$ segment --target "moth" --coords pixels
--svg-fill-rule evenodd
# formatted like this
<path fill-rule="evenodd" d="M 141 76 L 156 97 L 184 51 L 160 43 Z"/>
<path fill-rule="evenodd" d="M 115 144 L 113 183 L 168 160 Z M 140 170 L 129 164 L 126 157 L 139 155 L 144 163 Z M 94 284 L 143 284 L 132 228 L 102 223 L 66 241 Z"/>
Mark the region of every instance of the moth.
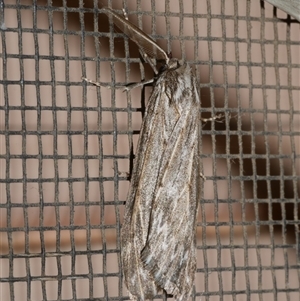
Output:
<path fill-rule="evenodd" d="M 177 301 L 183 301 L 189 298 L 194 282 L 196 266 L 196 226 L 198 205 L 200 196 L 200 181 L 198 144 L 200 112 L 200 99 L 197 87 L 197 82 L 191 67 L 187 64 L 168 56 L 164 50 L 151 38 L 125 17 L 106 7 L 103 12 L 110 16 L 114 24 L 133 41 L 137 44 L 144 59 L 152 65 L 155 73 L 153 90 L 148 103 L 142 125 L 134 162 L 130 186 L 126 203 L 124 220 L 121 232 L 121 254 L 122 268 L 131 300 L 143 300 L 152 299 L 159 293 L 163 291 L 174 297 Z M 157 71 L 153 62 L 155 60 L 164 62 L 163 66 Z"/>

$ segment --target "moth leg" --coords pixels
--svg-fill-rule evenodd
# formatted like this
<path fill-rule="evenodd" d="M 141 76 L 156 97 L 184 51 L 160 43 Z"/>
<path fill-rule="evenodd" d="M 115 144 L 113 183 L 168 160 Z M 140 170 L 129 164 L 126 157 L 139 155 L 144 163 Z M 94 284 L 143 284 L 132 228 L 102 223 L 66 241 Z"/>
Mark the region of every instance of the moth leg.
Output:
<path fill-rule="evenodd" d="M 136 88 L 140 86 L 143 86 L 150 83 L 153 83 L 154 79 L 152 79 L 150 80 L 137 83 L 135 83 L 124 85 L 117 85 L 113 86 L 113 88 L 117 89 L 122 89 L 125 91 L 129 91 L 134 88 Z M 93 85 L 100 87 L 105 87 L 109 89 L 111 89 L 112 87 L 111 85 L 107 83 L 97 82 L 84 77 L 82 77 L 83 80 Z"/>
<path fill-rule="evenodd" d="M 109 89 L 111 89 L 111 85 L 108 83 L 97 82 L 87 78 L 83 77 L 82 76 L 82 80 L 83 80 L 96 86 L 101 87 L 105 87 Z"/>
<path fill-rule="evenodd" d="M 149 84 L 154 82 L 154 79 L 150 79 L 152 80 L 144 81 L 136 83 L 129 84 L 125 86 L 123 86 L 124 90 L 125 91 L 129 91 L 135 88 Z"/>
<path fill-rule="evenodd" d="M 217 120 L 220 120 L 220 123 L 221 122 L 223 121 L 221 120 L 220 119 L 224 117 L 224 115 L 220 113 L 220 114 L 217 115 L 213 117 L 209 118 L 203 118 L 201 117 L 202 122 L 206 122 L 205 123 L 209 121 Z"/>
<path fill-rule="evenodd" d="M 84 77 L 82 77 L 83 80 L 93 85 L 100 87 L 104 87 L 108 89 L 113 89 L 111 88 L 118 89 L 124 89 L 124 91 L 128 91 L 131 90 L 130 86 L 133 86 L 133 88 L 135 87 L 136 83 L 132 84 L 124 85 L 116 85 L 112 86 L 108 83 L 98 82 L 92 80 Z M 138 83 L 138 85 L 137 86 L 146 84 L 143 81 L 142 83 Z M 146 83 L 148 83 L 147 81 Z"/>

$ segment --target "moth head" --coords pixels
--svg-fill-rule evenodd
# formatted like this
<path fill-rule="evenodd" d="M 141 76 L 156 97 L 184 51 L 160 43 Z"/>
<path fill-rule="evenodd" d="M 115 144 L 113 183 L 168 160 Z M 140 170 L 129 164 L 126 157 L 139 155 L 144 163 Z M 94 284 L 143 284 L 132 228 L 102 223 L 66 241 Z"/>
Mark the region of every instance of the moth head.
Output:
<path fill-rule="evenodd" d="M 175 69 L 179 67 L 180 67 L 180 65 L 179 60 L 175 58 L 172 58 L 167 62 L 166 67 L 167 65 L 167 69 Z"/>
<path fill-rule="evenodd" d="M 181 65 L 178 60 L 179 59 L 172 58 L 170 59 L 169 60 L 164 62 L 164 64 L 160 67 L 159 72 L 160 73 L 161 73 L 167 70 L 177 69 Z"/>

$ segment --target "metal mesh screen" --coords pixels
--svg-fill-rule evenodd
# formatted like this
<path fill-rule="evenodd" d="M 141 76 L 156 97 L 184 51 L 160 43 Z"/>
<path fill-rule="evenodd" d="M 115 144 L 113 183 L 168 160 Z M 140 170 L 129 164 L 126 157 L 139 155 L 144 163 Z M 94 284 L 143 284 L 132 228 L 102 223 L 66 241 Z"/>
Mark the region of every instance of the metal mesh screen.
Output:
<path fill-rule="evenodd" d="M 96 1 L 0 1 L 1 69 L 0 127 L 1 265 L 0 293 L 3 300 L 127 300 L 128 296 L 120 266 L 120 231 L 133 161 L 141 124 L 151 87 L 138 88 L 126 93 L 112 87 L 117 83 L 138 82 L 153 76 L 150 68 L 140 61 L 137 46 L 116 29 L 101 11 L 102 5 L 127 10 L 130 20 L 156 39 L 158 44 L 175 57 L 183 58 L 195 67 L 201 96 L 203 118 L 221 114 L 224 118 L 205 123 L 200 138 L 202 171 L 206 178 L 202 185 L 197 235 L 197 273 L 191 300 L 299 300 L 300 280 L 299 204 L 300 118 L 300 47 L 300 23 L 264 1 L 231 0 L 115 1 L 100 4 Z M 81 80 L 82 76 L 95 80 L 111 83 L 112 89 L 94 87 Z M 161 294 L 159 300 L 173 299 Z"/>

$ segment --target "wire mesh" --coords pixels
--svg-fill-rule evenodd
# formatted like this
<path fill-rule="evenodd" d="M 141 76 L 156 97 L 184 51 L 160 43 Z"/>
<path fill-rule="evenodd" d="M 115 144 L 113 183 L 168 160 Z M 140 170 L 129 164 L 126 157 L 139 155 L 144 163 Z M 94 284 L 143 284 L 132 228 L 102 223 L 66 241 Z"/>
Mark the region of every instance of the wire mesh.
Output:
<path fill-rule="evenodd" d="M 103 5 L 119 9 L 125 8 L 131 20 L 154 38 L 160 46 L 175 57 L 182 58 L 195 67 L 200 90 L 203 118 L 222 114 L 222 121 L 214 120 L 204 126 L 200 138 L 202 172 L 206 178 L 202 184 L 197 236 L 197 273 L 191 300 L 299 300 L 300 280 L 299 205 L 300 79 L 300 54 L 299 22 L 264 1 L 231 0 L 115 1 L 100 4 L 96 1 L 0 1 L 1 67 L 0 144 L 1 277 L 0 282 L 1 300 L 127 300 L 128 293 L 124 285 L 120 262 L 120 230 L 138 136 L 151 88 L 147 87 L 124 93 L 113 88 L 116 84 L 142 81 L 153 76 L 150 68 L 141 62 L 137 47 L 118 31 L 101 11 Z M 82 76 L 110 83 L 112 89 L 93 87 L 82 81 Z M 158 299 L 173 299 L 161 294 Z"/>

